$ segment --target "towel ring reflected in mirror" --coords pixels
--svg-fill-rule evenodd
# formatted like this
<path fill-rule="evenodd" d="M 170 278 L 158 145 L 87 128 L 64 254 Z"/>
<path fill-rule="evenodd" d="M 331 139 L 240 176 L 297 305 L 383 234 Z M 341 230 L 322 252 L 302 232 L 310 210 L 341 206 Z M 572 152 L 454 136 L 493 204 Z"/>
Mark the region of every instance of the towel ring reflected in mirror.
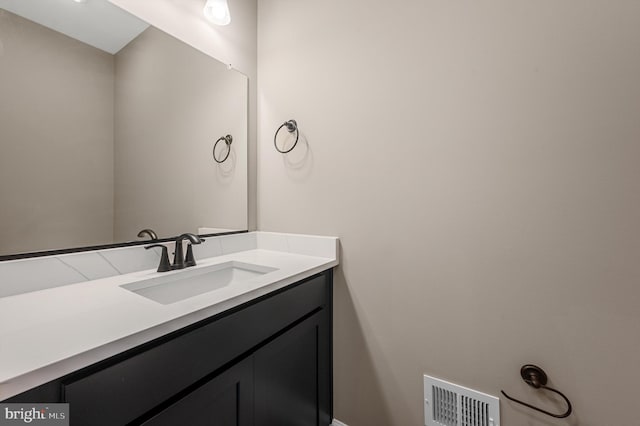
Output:
<path fill-rule="evenodd" d="M 212 151 L 212 155 L 214 159 L 217 163 L 222 163 L 227 160 L 230 154 L 231 150 L 231 145 L 233 141 L 233 137 L 230 135 L 225 135 L 227 136 L 220 137 L 215 143 Z M 216 148 L 220 142 L 224 142 L 226 145 L 226 154 L 222 158 L 216 157 Z"/>

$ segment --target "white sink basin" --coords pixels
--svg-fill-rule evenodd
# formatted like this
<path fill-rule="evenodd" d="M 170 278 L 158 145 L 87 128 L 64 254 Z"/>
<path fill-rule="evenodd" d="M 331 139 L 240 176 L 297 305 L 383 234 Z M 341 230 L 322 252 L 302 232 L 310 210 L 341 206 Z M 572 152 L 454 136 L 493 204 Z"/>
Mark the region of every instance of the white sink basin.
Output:
<path fill-rule="evenodd" d="M 186 269 L 176 273 L 123 285 L 121 287 L 142 296 L 165 305 L 170 304 L 202 294 L 237 284 L 258 276 L 277 270 L 276 268 L 234 261 L 230 261 L 208 267 L 193 269 Z"/>

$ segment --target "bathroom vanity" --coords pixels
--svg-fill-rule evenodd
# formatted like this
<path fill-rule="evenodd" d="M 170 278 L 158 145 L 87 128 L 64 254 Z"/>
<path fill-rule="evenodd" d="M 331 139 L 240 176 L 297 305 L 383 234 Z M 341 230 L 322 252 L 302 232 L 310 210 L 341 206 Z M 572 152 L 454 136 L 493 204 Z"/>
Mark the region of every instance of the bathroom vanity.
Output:
<path fill-rule="evenodd" d="M 101 290 L 99 297 L 112 307 L 113 327 L 101 320 L 91 320 L 92 311 L 79 308 L 76 319 L 60 314 L 55 322 L 68 321 L 71 336 L 60 330 L 60 338 L 75 347 L 83 336 L 111 334 L 107 341 L 95 347 L 101 338 L 95 338 L 84 353 L 61 345 L 47 355 L 47 347 L 42 347 L 43 354 L 23 353 L 27 361 L 18 363 L 19 349 L 13 348 L 2 354 L 3 363 L 15 358 L 17 369 L 1 367 L 0 395 L 4 402 L 69 402 L 71 425 L 113 426 L 129 424 L 152 425 L 329 425 L 332 419 L 332 269 L 337 263 L 337 240 L 323 237 L 304 237 L 260 232 L 219 238 L 223 253 L 200 262 L 192 271 L 202 271 L 201 276 L 226 265 L 261 265 L 266 272 L 183 300 L 157 301 L 138 292 L 140 281 L 156 284 L 159 277 L 166 286 L 167 275 L 147 271 L 24 294 L 0 299 L 0 305 L 37 303 L 47 291 L 49 299 L 83 289 L 83 296 L 91 308 L 90 292 L 92 285 Z M 121 309 L 109 303 L 109 294 L 122 300 Z M 0 337 L 13 338 L 8 325 L 3 325 Z M 38 385 L 17 393 L 18 389 L 39 381 Z M 70 349 L 67 358 L 51 362 Z M 169 272 L 176 277 L 191 271 Z M 136 316 L 139 324 L 129 324 Z M 32 370 L 20 374 L 19 368 Z M 59 374 L 51 380 L 45 378 Z"/>

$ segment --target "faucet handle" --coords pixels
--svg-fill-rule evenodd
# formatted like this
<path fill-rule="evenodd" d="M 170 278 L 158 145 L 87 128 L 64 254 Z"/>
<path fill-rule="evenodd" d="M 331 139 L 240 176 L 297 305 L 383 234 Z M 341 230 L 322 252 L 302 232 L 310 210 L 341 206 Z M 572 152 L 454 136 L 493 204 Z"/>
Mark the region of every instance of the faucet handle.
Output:
<path fill-rule="evenodd" d="M 185 258 L 185 267 L 189 267 L 197 265 L 196 264 L 196 263 L 193 252 L 192 244 L 191 243 L 187 245 L 187 250 Z"/>
<path fill-rule="evenodd" d="M 169 259 L 168 253 L 168 249 L 165 245 L 159 244 L 153 244 L 155 245 L 145 246 L 145 249 L 149 249 L 158 247 L 162 248 L 162 252 L 159 266 L 158 267 L 157 272 L 164 272 L 171 271 L 172 269 Z"/>
<path fill-rule="evenodd" d="M 185 267 L 195 266 L 196 265 L 196 261 L 193 252 L 193 246 L 192 248 L 193 243 L 189 243 L 187 246 L 187 250 L 185 258 Z M 195 244 L 199 244 L 205 242 L 205 239 L 199 239 L 200 242 Z"/>

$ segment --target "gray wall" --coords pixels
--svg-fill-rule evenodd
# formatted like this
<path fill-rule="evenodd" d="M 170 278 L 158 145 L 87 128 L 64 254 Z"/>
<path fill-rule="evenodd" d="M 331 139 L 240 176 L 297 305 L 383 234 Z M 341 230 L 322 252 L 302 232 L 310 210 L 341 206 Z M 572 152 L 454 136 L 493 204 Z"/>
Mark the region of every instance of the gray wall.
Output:
<path fill-rule="evenodd" d="M 0 9 L 0 127 L 1 131 L 0 150 L 0 254 L 112 242 L 113 234 L 113 112 L 114 66 L 111 55 Z"/>
<path fill-rule="evenodd" d="M 247 78 L 235 71 L 230 71 L 221 63 L 151 26 L 116 55 L 115 122 L 115 240 L 135 239 L 138 230 L 150 227 L 164 237 L 187 232 L 198 233 L 198 226 L 234 229 L 247 229 L 247 165 L 246 161 L 247 139 Z M 227 133 L 233 136 L 232 150 L 228 160 L 221 164 L 214 162 L 211 153 L 215 140 Z"/>
<path fill-rule="evenodd" d="M 519 378 L 520 365 L 531 362 L 545 367 L 553 383 L 573 400 L 576 412 L 569 420 L 557 421 L 502 401 L 503 425 L 637 425 L 635 407 L 637 399 L 640 309 L 640 83 L 640 3 L 636 1 L 549 2 L 498 0 L 492 2 L 412 0 L 396 3 L 380 0 L 354 1 L 259 1 L 259 160 L 258 225 L 261 230 L 336 235 L 341 238 L 342 257 L 335 284 L 335 416 L 350 426 L 406 426 L 423 424 L 422 373 L 428 373 L 498 396 L 500 388 L 552 410 L 562 410 L 526 386 Z M 309 143 L 285 157 L 274 150 L 271 141 L 275 127 L 288 118 L 296 118 Z"/>

